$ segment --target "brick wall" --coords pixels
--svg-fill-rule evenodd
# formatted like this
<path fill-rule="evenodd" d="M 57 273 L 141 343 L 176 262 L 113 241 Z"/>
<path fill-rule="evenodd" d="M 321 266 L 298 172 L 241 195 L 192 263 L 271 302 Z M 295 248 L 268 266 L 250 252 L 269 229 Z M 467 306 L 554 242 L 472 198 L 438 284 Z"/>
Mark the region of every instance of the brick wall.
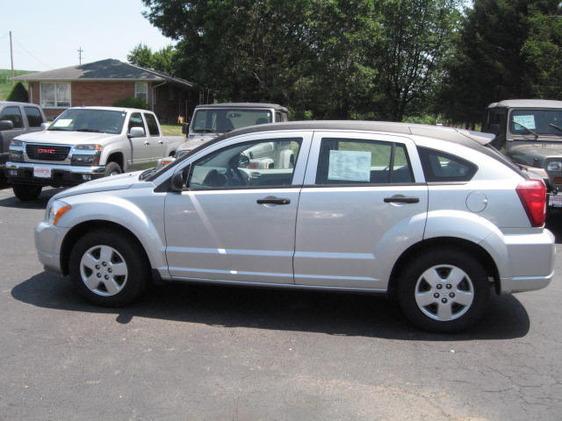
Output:
<path fill-rule="evenodd" d="M 71 84 L 71 102 L 72 106 L 112 106 L 116 101 L 134 96 L 134 82 L 122 81 L 73 81 Z M 40 82 L 30 82 L 28 87 L 32 103 L 40 104 Z M 51 119 L 57 116 L 64 110 L 59 108 L 55 109 L 45 108 L 44 110 L 47 118 Z M 152 90 L 149 82 L 148 91 L 149 104 L 150 103 Z"/>

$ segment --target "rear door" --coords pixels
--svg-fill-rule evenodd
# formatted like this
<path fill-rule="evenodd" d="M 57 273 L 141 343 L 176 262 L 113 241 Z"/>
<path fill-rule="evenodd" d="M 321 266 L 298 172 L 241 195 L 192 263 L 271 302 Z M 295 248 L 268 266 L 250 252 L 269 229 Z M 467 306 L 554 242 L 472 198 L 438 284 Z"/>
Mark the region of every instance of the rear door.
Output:
<path fill-rule="evenodd" d="M 43 130 L 42 125 L 44 123 L 44 119 L 40 109 L 38 107 L 30 106 L 24 106 L 24 113 L 27 120 L 29 129 L 30 132 Z"/>
<path fill-rule="evenodd" d="M 300 196 L 294 262 L 295 284 L 382 290 L 386 289 L 386 282 L 398 253 L 416 242 L 422 240 L 428 204 L 428 192 L 414 142 L 405 137 L 363 133 L 315 132 L 303 188 Z"/>
<path fill-rule="evenodd" d="M 151 154 L 151 158 L 154 164 L 156 164 L 156 161 L 164 156 L 166 150 L 166 146 L 164 142 L 164 138 L 162 136 L 155 116 L 151 113 L 143 113 L 146 124 L 148 131 L 149 143 L 149 147 Z"/>
<path fill-rule="evenodd" d="M 127 131 L 128 134 L 133 127 L 139 127 L 143 129 L 146 135 L 142 137 L 130 138 L 131 148 L 132 146 L 132 158 L 131 169 L 137 170 L 150 167 L 150 165 L 153 160 L 153 152 L 151 148 L 151 141 L 143 118 L 141 112 L 133 112 L 130 116 Z"/>

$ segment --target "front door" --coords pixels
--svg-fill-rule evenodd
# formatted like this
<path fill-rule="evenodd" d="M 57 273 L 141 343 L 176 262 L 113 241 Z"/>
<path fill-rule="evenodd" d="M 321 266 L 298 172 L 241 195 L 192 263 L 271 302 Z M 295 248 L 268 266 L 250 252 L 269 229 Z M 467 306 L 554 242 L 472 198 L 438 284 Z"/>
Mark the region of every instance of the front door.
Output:
<path fill-rule="evenodd" d="M 250 135 L 220 146 L 214 145 L 192 158 L 193 162 L 181 169 L 189 172 L 187 187 L 182 193 L 167 193 L 165 209 L 165 219 L 167 246 L 166 251 L 170 274 L 176 279 L 191 279 L 280 284 L 293 283 L 293 258 L 295 238 L 295 228 L 299 195 L 302 184 L 311 135 L 276 134 L 264 139 Z"/>
<path fill-rule="evenodd" d="M 20 106 L 6 106 L 0 113 L 0 120 L 7 120 L 12 121 L 13 125 L 13 129 L 3 131 L 0 140 L 3 143 L 0 147 L 0 153 L 4 153 L 6 157 L 7 157 L 11 140 L 25 132 L 24 123 Z M 0 163 L 2 158 L 0 156 Z"/>
<path fill-rule="evenodd" d="M 127 132 L 129 133 L 133 127 L 139 127 L 144 130 L 145 136 L 130 138 L 130 140 L 132 151 L 132 161 L 129 166 L 128 170 L 138 170 L 148 168 L 153 166 L 153 157 L 154 153 L 152 143 L 143 118 L 141 113 L 132 113 L 129 119 Z"/>
<path fill-rule="evenodd" d="M 403 137 L 362 133 L 329 133 L 315 132 L 304 186 L 301 192 L 297 226 L 294 265 L 296 284 L 356 289 L 384 290 L 397 250 L 402 250 L 422 239 L 428 203 L 428 194 L 415 146 L 411 140 Z"/>

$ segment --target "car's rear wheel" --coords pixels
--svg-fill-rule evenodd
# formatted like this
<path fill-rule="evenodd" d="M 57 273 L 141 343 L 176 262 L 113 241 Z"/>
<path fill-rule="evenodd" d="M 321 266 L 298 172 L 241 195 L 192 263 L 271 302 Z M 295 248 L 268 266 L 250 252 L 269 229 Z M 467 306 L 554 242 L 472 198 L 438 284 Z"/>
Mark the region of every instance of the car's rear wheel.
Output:
<path fill-rule="evenodd" d="M 127 235 L 105 231 L 96 231 L 88 233 L 78 240 L 71 252 L 69 263 L 69 273 L 72 281 L 82 295 L 90 301 L 98 305 L 114 307 L 127 305 L 137 299 L 144 291 L 149 279 L 150 270 L 144 252 L 135 240 Z"/>
<path fill-rule="evenodd" d="M 13 184 L 13 190 L 14 194 L 19 200 L 24 202 L 31 201 L 38 199 L 40 195 L 42 190 L 42 186 L 25 184 Z"/>
<path fill-rule="evenodd" d="M 489 300 L 491 286 L 486 270 L 478 260 L 468 253 L 460 250 L 442 250 L 435 249 L 417 256 L 408 262 L 406 268 L 399 274 L 398 297 L 401 308 L 408 319 L 417 326 L 426 330 L 440 332 L 456 332 L 461 331 L 471 326 L 481 318 Z"/>

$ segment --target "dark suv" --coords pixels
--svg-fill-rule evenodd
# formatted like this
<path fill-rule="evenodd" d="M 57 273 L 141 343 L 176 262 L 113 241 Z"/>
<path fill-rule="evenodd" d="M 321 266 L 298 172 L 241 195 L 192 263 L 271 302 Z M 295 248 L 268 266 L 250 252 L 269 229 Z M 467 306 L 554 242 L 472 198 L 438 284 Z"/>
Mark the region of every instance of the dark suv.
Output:
<path fill-rule="evenodd" d="M 550 193 L 549 206 L 554 207 L 562 207 L 562 194 L 557 193 L 562 189 L 562 101 L 526 99 L 506 100 L 489 105 L 482 130 L 496 134 L 493 144 L 534 178 L 540 178 L 544 180 Z"/>
<path fill-rule="evenodd" d="M 25 133 L 43 130 L 46 126 L 46 119 L 42 110 L 38 105 L 27 103 L 0 101 L 0 184 L 5 184 L 4 168 L 9 156 L 9 147 L 10 143 L 15 137 Z"/>

